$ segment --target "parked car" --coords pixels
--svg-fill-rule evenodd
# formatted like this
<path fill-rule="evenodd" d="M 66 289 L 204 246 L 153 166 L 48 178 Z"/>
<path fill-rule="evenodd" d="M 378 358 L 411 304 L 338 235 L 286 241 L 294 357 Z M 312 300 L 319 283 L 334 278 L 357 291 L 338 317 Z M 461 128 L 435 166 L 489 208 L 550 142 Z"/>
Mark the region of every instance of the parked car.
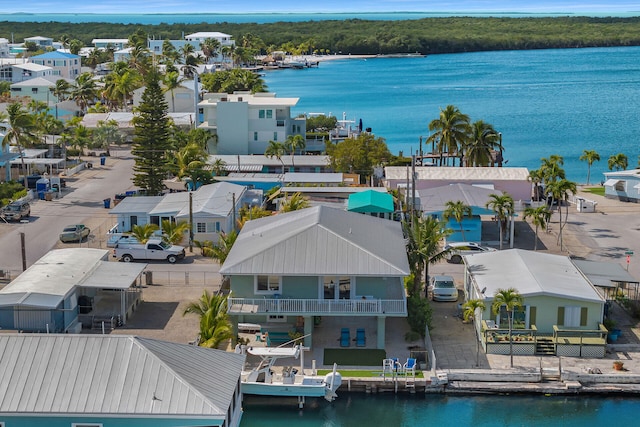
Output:
<path fill-rule="evenodd" d="M 172 264 L 176 263 L 177 261 L 185 258 L 185 248 L 181 246 L 172 245 L 160 239 L 149 239 L 145 244 L 139 243 L 117 243 L 113 251 L 113 257 L 119 258 L 124 262 L 132 262 L 135 260 L 165 260 Z"/>
<path fill-rule="evenodd" d="M 430 278 L 429 292 L 430 290 L 432 297 L 433 301 L 457 301 L 458 297 L 458 291 L 455 285 L 454 279 L 450 276 L 444 275 L 437 275 Z"/>
<path fill-rule="evenodd" d="M 450 262 L 458 264 L 462 262 L 462 255 L 472 255 L 478 253 L 496 251 L 496 249 L 490 247 L 482 246 L 477 243 L 471 242 L 451 242 L 445 246 L 445 250 L 447 249 L 451 249 L 446 259 Z"/>
<path fill-rule="evenodd" d="M 90 229 L 84 225 L 80 224 L 76 224 L 74 225 L 69 225 L 65 227 L 59 237 L 62 242 L 80 242 L 89 236 L 90 232 Z"/>
<path fill-rule="evenodd" d="M 19 221 L 25 218 L 29 218 L 30 214 L 30 205 L 27 201 L 20 200 L 12 202 L 2 209 L 1 215 L 5 220 L 10 221 Z"/>

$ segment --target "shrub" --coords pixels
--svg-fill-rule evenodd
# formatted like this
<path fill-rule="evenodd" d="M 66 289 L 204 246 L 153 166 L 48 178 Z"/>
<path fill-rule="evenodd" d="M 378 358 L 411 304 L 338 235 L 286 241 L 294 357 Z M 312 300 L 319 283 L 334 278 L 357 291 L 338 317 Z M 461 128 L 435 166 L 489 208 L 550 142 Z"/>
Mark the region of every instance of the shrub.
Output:
<path fill-rule="evenodd" d="M 428 301 L 418 296 L 412 296 L 407 299 L 408 315 L 408 321 L 411 331 L 421 335 L 419 336 L 424 338 L 426 326 L 431 329 L 432 315 L 432 310 Z"/>

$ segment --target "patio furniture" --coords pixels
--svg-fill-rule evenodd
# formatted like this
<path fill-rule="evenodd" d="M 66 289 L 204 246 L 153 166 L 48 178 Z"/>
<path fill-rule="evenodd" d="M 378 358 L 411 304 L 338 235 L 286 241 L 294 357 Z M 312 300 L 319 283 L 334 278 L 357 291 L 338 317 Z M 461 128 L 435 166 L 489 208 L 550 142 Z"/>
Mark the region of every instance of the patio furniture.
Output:
<path fill-rule="evenodd" d="M 356 337 L 355 339 L 356 343 L 356 347 L 365 347 L 366 343 L 366 338 L 365 329 L 363 328 L 358 328 L 356 331 Z"/>
<path fill-rule="evenodd" d="M 389 358 L 387 359 L 383 359 L 383 378 L 386 379 L 386 377 L 387 373 L 394 377 L 397 375 L 398 371 L 398 365 L 397 358 Z"/>
<path fill-rule="evenodd" d="M 350 337 L 350 332 L 349 328 L 343 328 L 341 329 L 340 342 L 340 346 L 343 347 L 349 347 L 350 345 L 351 338 Z"/>
<path fill-rule="evenodd" d="M 408 358 L 406 362 L 404 363 L 403 368 L 403 372 L 405 376 L 408 376 L 410 372 L 410 374 L 415 377 L 416 359 L 414 358 Z"/>

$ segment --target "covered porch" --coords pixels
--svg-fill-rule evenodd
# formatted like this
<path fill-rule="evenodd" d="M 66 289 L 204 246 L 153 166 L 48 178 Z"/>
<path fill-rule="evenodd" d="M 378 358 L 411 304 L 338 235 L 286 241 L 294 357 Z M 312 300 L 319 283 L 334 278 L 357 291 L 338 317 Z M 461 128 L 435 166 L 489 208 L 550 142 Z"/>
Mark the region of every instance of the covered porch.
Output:
<path fill-rule="evenodd" d="M 511 336 L 511 347 L 509 341 L 509 330 L 505 328 L 499 328 L 491 321 L 481 320 L 481 342 L 486 354 L 500 354 L 504 355 L 509 354 L 512 346 L 514 355 L 545 355 L 600 358 L 605 356 L 608 330 L 600 323 L 598 330 L 578 329 L 563 329 L 554 324 L 552 333 L 539 332 L 534 324 L 528 329 L 513 329 Z"/>

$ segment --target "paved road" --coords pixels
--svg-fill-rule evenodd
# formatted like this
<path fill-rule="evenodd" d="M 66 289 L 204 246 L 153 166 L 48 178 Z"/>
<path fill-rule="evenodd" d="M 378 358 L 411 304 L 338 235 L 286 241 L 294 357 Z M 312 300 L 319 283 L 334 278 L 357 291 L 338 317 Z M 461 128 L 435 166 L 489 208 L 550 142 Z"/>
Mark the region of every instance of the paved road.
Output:
<path fill-rule="evenodd" d="M 67 180 L 67 188 L 63 189 L 61 197 L 52 201 L 36 200 L 32 202 L 30 223 L 0 224 L 0 269 L 21 270 L 22 264 L 19 233 L 24 231 L 26 238 L 26 252 L 27 266 L 29 266 L 58 244 L 58 235 L 66 224 L 83 223 L 91 227 L 94 239 L 101 240 L 112 222 L 104 206 L 103 199 L 113 198 L 114 194 L 133 188 L 131 180 L 133 161 L 128 152 L 119 151 L 119 158 L 110 157 L 106 159 L 106 165 L 102 166 L 94 159 L 94 167 L 80 172 Z"/>

